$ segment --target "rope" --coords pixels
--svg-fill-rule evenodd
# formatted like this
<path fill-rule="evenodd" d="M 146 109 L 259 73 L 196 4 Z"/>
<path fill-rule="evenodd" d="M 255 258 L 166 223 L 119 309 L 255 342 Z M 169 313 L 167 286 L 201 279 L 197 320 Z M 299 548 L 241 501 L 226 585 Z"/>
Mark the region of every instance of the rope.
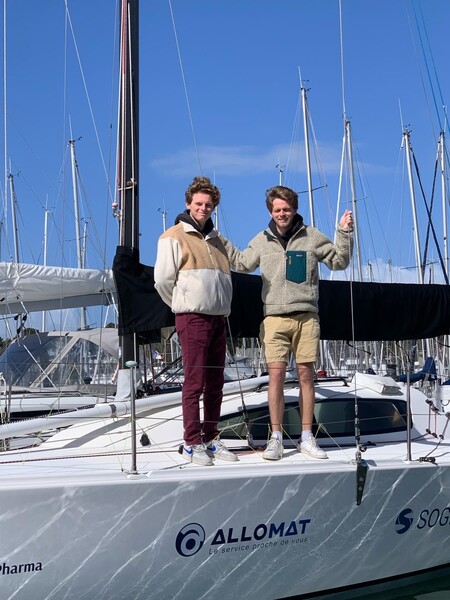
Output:
<path fill-rule="evenodd" d="M 339 0 L 339 16 L 340 38 L 340 49 L 341 71 L 341 76 L 342 98 L 342 106 L 343 116 L 344 122 L 346 119 L 346 114 L 345 93 L 345 89 L 344 66 L 344 61 L 343 38 L 343 32 L 342 9 L 342 0 Z"/>
<path fill-rule="evenodd" d="M 186 100 L 188 113 L 190 122 L 194 145 L 198 163 L 200 175 L 202 175 L 202 168 L 200 158 L 193 121 L 192 115 L 187 88 L 183 65 L 178 39 L 175 22 L 172 6 L 171 0 L 168 0 L 171 16 L 175 39 L 177 50 L 181 73 L 183 84 Z"/>
<path fill-rule="evenodd" d="M 349 139 L 346 115 L 345 88 L 344 65 L 343 34 L 342 0 L 339 0 L 340 38 L 341 75 L 342 96 L 342 100 L 344 127 L 343 158 L 345 155 L 345 150 L 349 151 L 348 146 L 352 143 Z M 354 398 L 355 418 L 354 422 L 356 449 L 355 454 L 356 463 L 360 465 L 362 449 L 360 443 L 360 427 L 358 411 L 358 399 L 356 389 L 356 378 L 354 382 L 355 387 L 354 394 Z M 351 328 L 352 326 L 353 359 L 355 365 L 356 363 L 355 333 L 354 312 L 353 279 L 354 259 L 352 254 L 349 284 L 350 290 Z M 355 228 L 357 227 L 356 210 L 356 205 L 352 206 L 354 214 Z M 356 251 L 359 254 L 358 242 Z M 351 242 L 350 235 L 349 237 L 349 245 Z M 337 222 L 338 215 L 335 217 Z M 349 144 L 346 144 L 346 139 Z"/>
<path fill-rule="evenodd" d="M 437 87 L 438 87 L 439 98 L 441 105 L 439 107 L 434 90 L 432 79 L 424 45 L 416 11 L 413 3 L 411 3 L 414 16 L 415 24 L 420 44 L 420 48 L 427 76 L 433 102 L 439 124 L 440 130 L 443 131 L 442 121 L 440 115 L 441 107 L 445 109 L 445 104 L 434 60 L 425 23 L 422 12 L 419 6 L 422 27 L 430 56 Z M 420 62 L 417 56 L 418 53 L 413 34 L 412 34 L 414 49 L 415 47 L 419 71 L 421 75 L 425 98 L 427 98 Z"/>
<path fill-rule="evenodd" d="M 446 272 L 445 265 L 439 245 L 436 234 L 434 226 L 432 222 L 431 209 L 428 205 L 424 191 L 417 162 L 412 147 L 411 150 L 412 156 L 421 192 L 428 218 L 428 225 L 432 232 L 440 262 L 442 268 L 445 281 L 448 286 L 449 283 L 448 276 Z M 422 274 L 424 270 L 425 264 L 425 259 L 422 265 L 421 264 Z M 428 242 L 428 235 L 427 237 L 427 244 Z M 434 192 L 434 186 L 433 189 Z"/>
<path fill-rule="evenodd" d="M 234 361 L 236 367 L 237 379 L 239 386 L 239 394 L 241 398 L 242 406 L 242 411 L 244 419 L 244 423 L 247 431 L 246 437 L 248 445 L 252 448 L 254 448 L 254 443 L 250 425 L 248 413 L 244 399 L 244 395 L 242 389 L 240 376 L 236 361 L 236 357 L 234 351 L 234 346 L 232 340 L 232 334 L 230 322 L 228 316 L 226 319 L 229 336 L 231 340 L 231 355 Z"/>
<path fill-rule="evenodd" d="M 106 179 L 109 181 L 108 173 L 105 162 L 97 126 L 88 89 L 84 72 L 82 65 L 78 47 L 73 27 L 68 5 L 68 0 L 65 0 L 65 6 L 67 21 L 69 25 L 79 66 L 82 80 L 91 117 L 94 129 L 96 139 Z"/>

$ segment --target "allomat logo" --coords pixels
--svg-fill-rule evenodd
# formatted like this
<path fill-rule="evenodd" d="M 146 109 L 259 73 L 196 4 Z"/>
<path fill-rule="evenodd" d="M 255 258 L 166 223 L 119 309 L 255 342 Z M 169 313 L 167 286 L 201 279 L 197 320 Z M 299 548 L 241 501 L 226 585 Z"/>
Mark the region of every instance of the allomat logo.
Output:
<path fill-rule="evenodd" d="M 231 527 L 218 529 L 211 537 L 209 553 L 216 555 L 236 551 L 242 552 L 273 548 L 290 544 L 302 544 L 308 542 L 307 529 L 311 523 L 311 519 L 297 519 L 290 521 L 260 523 L 253 526 L 245 525 L 237 528 Z M 189 557 L 200 551 L 204 544 L 206 536 L 203 527 L 195 522 L 182 527 L 177 536 L 175 543 L 177 552 L 184 557 Z"/>
<path fill-rule="evenodd" d="M 203 546 L 205 539 L 205 532 L 202 526 L 195 523 L 191 523 L 182 528 L 178 534 L 175 543 L 177 552 L 181 555 L 187 557 L 196 554 Z"/>
<path fill-rule="evenodd" d="M 396 531 L 398 534 L 402 534 L 409 530 L 413 523 L 414 517 L 412 509 L 407 508 L 400 512 L 396 520 Z"/>

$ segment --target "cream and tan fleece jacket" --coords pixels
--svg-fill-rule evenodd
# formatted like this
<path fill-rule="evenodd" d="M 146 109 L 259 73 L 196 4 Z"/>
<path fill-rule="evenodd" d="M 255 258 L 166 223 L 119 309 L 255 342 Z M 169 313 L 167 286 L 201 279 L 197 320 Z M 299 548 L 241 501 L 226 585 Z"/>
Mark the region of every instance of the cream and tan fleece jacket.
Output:
<path fill-rule="evenodd" d="M 174 313 L 190 312 L 211 315 L 221 315 L 228 316 L 230 312 L 232 296 L 232 284 L 229 260 L 224 246 L 215 229 L 209 232 L 205 237 L 191 225 L 186 222 L 179 222 L 161 235 L 158 242 L 157 258 L 154 271 L 155 287 L 165 303 L 171 307 Z"/>

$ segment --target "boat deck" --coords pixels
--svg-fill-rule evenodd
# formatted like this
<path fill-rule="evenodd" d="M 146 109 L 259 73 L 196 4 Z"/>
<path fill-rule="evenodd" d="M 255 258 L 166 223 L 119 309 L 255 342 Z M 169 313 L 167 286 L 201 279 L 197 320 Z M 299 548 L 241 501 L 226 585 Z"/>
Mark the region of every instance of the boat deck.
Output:
<path fill-rule="evenodd" d="M 241 394 L 234 392 L 224 398 L 222 412 L 225 417 L 222 440 L 240 459 L 235 462 L 216 460 L 213 466 L 206 467 L 188 463 L 178 450 L 182 443 L 183 427 L 179 394 L 168 394 L 150 398 L 135 419 L 136 434 L 132 434 L 132 421 L 125 406 L 119 417 L 120 403 L 116 401 L 110 406 L 103 404 L 97 408 L 103 413 L 97 418 L 84 418 L 85 411 L 76 411 L 63 428 L 53 430 L 42 445 L 0 452 L 0 480 L 9 485 L 22 478 L 31 484 L 34 478 L 48 477 L 56 485 L 79 481 L 104 480 L 133 478 L 170 479 L 236 478 L 274 476 L 283 474 L 324 473 L 350 473 L 356 469 L 357 452 L 354 435 L 340 438 L 322 437 L 318 442 L 328 454 L 329 459 L 316 459 L 300 454 L 295 445 L 296 441 L 285 435 L 283 459 L 276 461 L 265 461 L 262 455 L 267 439 L 256 439 L 256 450 L 248 445 L 242 420 L 243 402 Z M 424 396 L 411 390 L 413 403 L 413 427 L 411 431 L 411 466 L 421 469 L 450 465 L 450 434 L 447 413 L 433 410 Z M 381 411 L 379 432 L 373 426 L 360 439 L 365 451 L 361 453 L 361 459 L 372 469 L 403 469 L 407 461 L 406 429 L 398 427 L 398 420 L 405 421 L 396 411 L 393 431 L 387 430 L 385 412 Z M 337 419 L 343 419 L 342 414 L 355 403 L 350 388 L 337 381 L 321 386 L 317 392 L 318 402 L 334 404 Z M 398 387 L 380 392 L 361 387 L 357 389 L 358 396 L 371 405 L 389 403 L 405 397 L 405 388 Z M 254 391 L 246 395 L 247 411 L 258 410 L 267 412 L 267 392 Z M 285 399 L 297 405 L 298 387 L 286 389 Z M 390 382 L 389 378 L 373 379 L 374 385 L 383 386 Z M 135 438 L 137 455 L 134 463 L 131 440 Z M 258 412 L 253 412 L 254 424 L 258 432 Z"/>
<path fill-rule="evenodd" d="M 51 447 L 51 443 L 40 447 L 10 451 L 0 454 L 0 478 L 4 486 L 8 481 L 11 486 L 26 477 L 31 486 L 35 477 L 42 485 L 42 476 L 49 478 L 54 484 L 63 479 L 67 482 L 84 480 L 89 481 L 94 477 L 96 481 L 140 477 L 155 479 L 182 479 L 210 477 L 213 471 L 216 478 L 234 478 L 275 475 L 310 472 L 328 474 L 332 472 L 348 472 L 356 469 L 355 447 L 335 448 L 326 448 L 329 459 L 316 459 L 303 455 L 294 447 L 286 447 L 283 458 L 278 461 L 267 461 L 262 458 L 263 448 L 254 450 L 242 444 L 226 444 L 240 459 L 234 463 L 216 459 L 213 466 L 207 467 L 189 463 L 178 453 L 178 444 L 153 445 L 138 448 L 136 459 L 136 473 L 132 472 L 132 455 L 129 449 L 123 450 L 91 446 L 70 448 L 70 443 L 59 449 Z M 441 441 L 438 446 L 435 437 L 412 442 L 410 466 L 433 469 L 442 464 L 450 465 L 450 441 Z M 389 469 L 402 468 L 407 464 L 405 442 L 369 446 L 361 456 L 370 469 Z"/>

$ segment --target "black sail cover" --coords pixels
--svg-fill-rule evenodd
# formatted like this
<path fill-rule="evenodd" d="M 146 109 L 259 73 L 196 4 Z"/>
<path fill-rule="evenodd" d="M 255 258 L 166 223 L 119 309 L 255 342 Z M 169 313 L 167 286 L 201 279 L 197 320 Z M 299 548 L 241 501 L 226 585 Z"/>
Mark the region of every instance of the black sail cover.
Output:
<path fill-rule="evenodd" d="M 450 286 L 435 284 L 407 284 L 354 282 L 321 280 L 319 284 L 319 311 L 321 327 L 321 339 L 352 341 L 412 340 L 430 338 L 450 333 Z M 138 250 L 118 245 L 114 260 L 113 269 L 118 298 L 119 335 L 135 333 L 143 340 L 157 340 L 162 327 L 174 326 L 174 315 L 170 309 L 161 299 L 154 286 L 154 268 L 140 263 Z M 259 275 L 232 273 L 233 299 L 229 320 L 232 337 L 258 337 L 260 324 L 263 318 L 263 307 L 261 297 L 262 281 Z"/>

